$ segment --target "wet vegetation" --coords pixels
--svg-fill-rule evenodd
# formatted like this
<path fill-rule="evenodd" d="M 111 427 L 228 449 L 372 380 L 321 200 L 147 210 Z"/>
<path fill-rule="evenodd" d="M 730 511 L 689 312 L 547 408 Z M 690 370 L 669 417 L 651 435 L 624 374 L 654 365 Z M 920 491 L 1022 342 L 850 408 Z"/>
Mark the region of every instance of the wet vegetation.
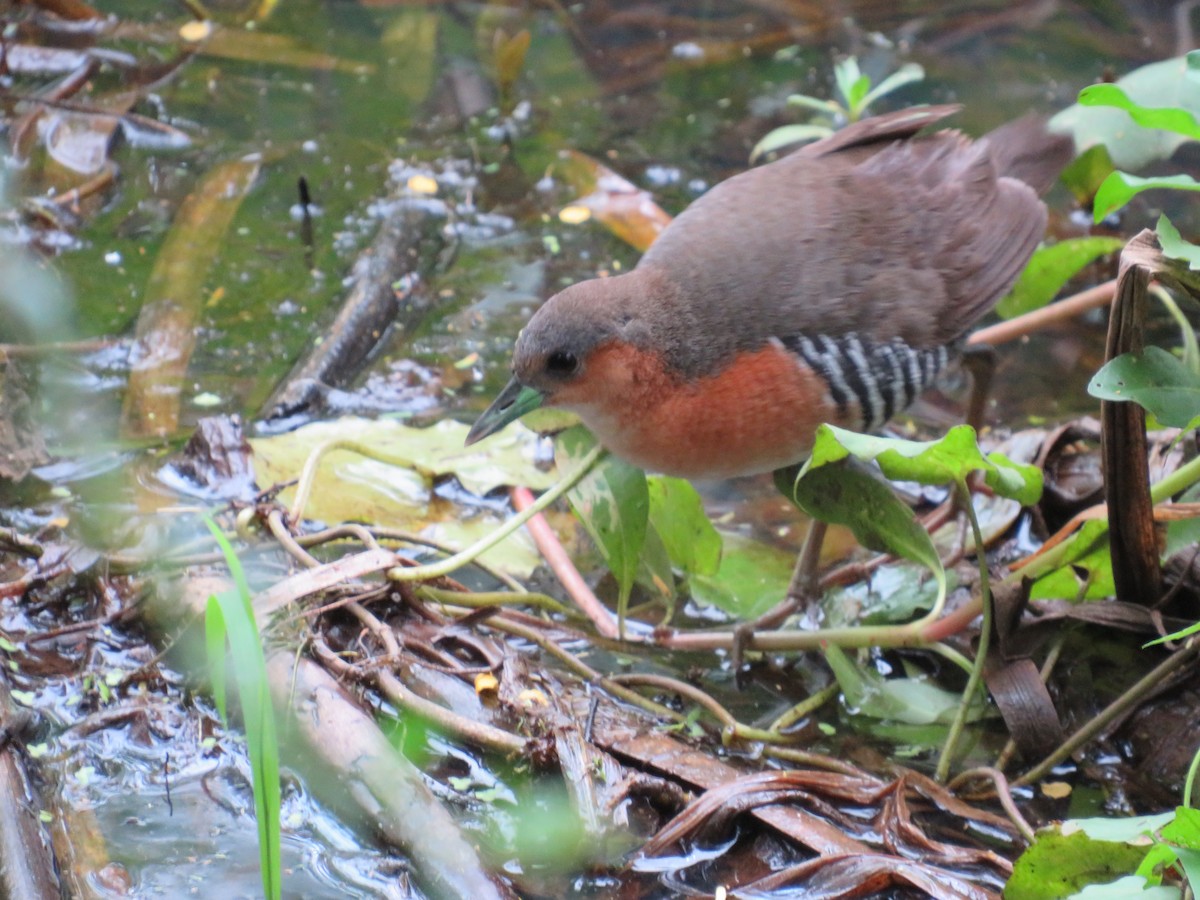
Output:
<path fill-rule="evenodd" d="M 8 165 L 0 281 L 0 835 L 9 896 L 420 896 L 1189 897 L 1200 882 L 1200 817 L 1196 812 L 1200 350 L 1194 333 L 1200 76 L 1189 16 L 1148 4 L 825 5 L 808 2 L 271 2 L 179 5 L 41 0 L 6 7 L 1 80 Z M 513 338 L 539 302 L 568 283 L 628 270 L 679 210 L 729 174 L 874 113 L 927 103 L 962 103 L 953 125 L 978 135 L 1034 109 L 1075 140 L 1077 157 L 1052 195 L 1050 232 L 1010 296 L 971 342 L 999 348 L 985 429 L 964 426 L 964 379 L 951 377 L 878 436 L 823 426 L 809 463 L 783 475 L 696 486 L 612 459 L 568 416 L 544 410 L 467 449 L 467 425 L 502 387 Z"/>

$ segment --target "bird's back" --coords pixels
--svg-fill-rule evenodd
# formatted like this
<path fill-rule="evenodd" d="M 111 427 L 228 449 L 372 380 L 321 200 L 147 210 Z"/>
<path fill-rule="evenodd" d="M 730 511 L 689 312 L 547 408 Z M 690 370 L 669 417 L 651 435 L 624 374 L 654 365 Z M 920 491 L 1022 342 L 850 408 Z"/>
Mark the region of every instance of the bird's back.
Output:
<path fill-rule="evenodd" d="M 816 335 L 833 338 L 851 335 L 870 343 L 899 340 L 917 349 L 932 348 L 957 340 L 1009 290 L 1044 233 L 1047 213 L 1034 188 L 1005 172 L 1028 178 L 1043 190 L 1069 158 L 1069 141 L 1048 135 L 1036 119 L 1019 120 L 975 142 L 952 130 L 913 138 L 913 132 L 952 113 L 955 107 L 932 107 L 867 119 L 771 164 L 747 171 L 718 185 L 682 213 L 645 255 L 638 268 L 660 273 L 678 290 L 679 302 L 666 304 L 657 330 L 666 336 L 666 357 L 686 377 L 709 371 L 740 351 L 753 350 L 771 337 L 788 342 Z M 705 335 L 706 347 L 694 346 L 695 335 Z"/>

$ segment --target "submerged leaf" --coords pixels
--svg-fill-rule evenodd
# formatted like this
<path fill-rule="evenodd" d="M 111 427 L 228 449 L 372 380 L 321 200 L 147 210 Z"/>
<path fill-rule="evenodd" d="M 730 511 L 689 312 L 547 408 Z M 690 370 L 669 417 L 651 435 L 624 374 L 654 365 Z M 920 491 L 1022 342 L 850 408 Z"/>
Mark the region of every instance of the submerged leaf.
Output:
<path fill-rule="evenodd" d="M 752 619 L 778 603 L 785 595 L 795 561 L 793 554 L 729 531 L 723 535 L 724 549 L 717 571 L 711 575 L 695 574 L 689 581 L 691 594 L 697 602 L 717 607 L 740 619 Z"/>

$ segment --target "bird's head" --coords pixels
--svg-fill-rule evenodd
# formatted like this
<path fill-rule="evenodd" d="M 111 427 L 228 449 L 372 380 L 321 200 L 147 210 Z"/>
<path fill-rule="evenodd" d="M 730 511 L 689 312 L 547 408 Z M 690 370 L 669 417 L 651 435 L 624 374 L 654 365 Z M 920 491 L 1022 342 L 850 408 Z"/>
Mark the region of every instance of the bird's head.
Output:
<path fill-rule="evenodd" d="M 651 328 L 636 311 L 641 273 L 635 271 L 626 275 L 583 282 L 567 288 L 550 298 L 534 315 L 518 336 L 512 359 L 513 378 L 475 423 L 467 437 L 468 445 L 497 432 L 516 419 L 543 405 L 573 405 L 588 392 L 589 382 L 600 376 L 593 366 L 598 349 L 618 343 L 636 346 L 649 346 Z"/>

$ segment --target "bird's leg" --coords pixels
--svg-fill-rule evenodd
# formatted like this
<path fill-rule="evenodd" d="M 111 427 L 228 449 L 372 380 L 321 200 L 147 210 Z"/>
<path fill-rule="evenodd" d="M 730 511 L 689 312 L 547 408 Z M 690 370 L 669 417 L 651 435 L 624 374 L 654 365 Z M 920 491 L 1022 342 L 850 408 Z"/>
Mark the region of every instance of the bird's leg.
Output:
<path fill-rule="evenodd" d="M 991 345 L 983 344 L 967 345 L 963 352 L 962 366 L 971 376 L 971 384 L 966 411 L 966 423 L 979 432 L 983 426 L 986 406 L 990 393 L 996 366 L 996 351 Z"/>
<path fill-rule="evenodd" d="M 819 597 L 819 585 L 817 575 L 820 554 L 827 528 L 826 523 L 812 518 L 784 599 L 775 606 L 753 621 L 742 623 L 734 629 L 731 651 L 731 663 L 735 673 L 740 672 L 745 650 L 749 647 L 756 630 L 775 628 L 797 610 L 805 609 Z"/>

